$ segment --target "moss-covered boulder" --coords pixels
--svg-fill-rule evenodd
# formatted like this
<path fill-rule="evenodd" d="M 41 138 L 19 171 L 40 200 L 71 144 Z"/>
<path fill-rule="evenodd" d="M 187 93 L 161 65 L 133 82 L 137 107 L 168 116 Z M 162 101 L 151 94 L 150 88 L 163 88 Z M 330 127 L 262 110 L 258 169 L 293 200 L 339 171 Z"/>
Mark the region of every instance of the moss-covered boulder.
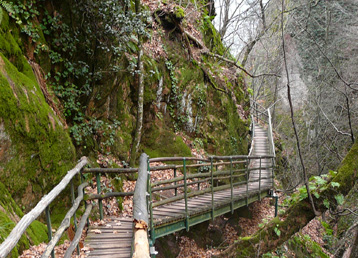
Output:
<path fill-rule="evenodd" d="M 68 133 L 64 125 L 48 103 L 39 84 L 31 66 L 24 55 L 24 47 L 21 43 L 21 38 L 14 24 L 10 22 L 6 13 L 2 12 L 0 28 L 0 121 L 0 179 L 17 202 L 22 204 L 26 211 L 32 208 L 38 200 L 58 183 L 65 173 L 73 167 L 75 159 L 75 151 Z"/>
<path fill-rule="evenodd" d="M 20 208 L 12 198 L 10 194 L 7 190 L 5 186 L 0 181 L 0 243 L 4 241 L 19 220 L 23 216 L 23 212 Z M 32 245 L 36 245 L 47 240 L 47 229 L 45 225 L 35 220 L 29 227 L 16 246 L 11 253 L 11 257 L 18 257 L 22 250 L 28 249 L 30 244 Z"/>

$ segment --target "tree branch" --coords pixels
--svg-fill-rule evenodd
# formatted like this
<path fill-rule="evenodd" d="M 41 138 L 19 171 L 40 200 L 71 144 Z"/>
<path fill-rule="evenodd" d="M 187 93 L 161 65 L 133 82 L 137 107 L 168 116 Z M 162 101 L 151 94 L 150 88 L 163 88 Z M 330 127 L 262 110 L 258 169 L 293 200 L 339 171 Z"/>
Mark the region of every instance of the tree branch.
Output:
<path fill-rule="evenodd" d="M 218 58 L 228 63 L 233 65 L 238 68 L 252 78 L 256 78 L 264 76 L 270 76 L 281 77 L 281 76 L 276 74 L 270 73 L 266 73 L 255 75 L 254 75 L 249 72 L 243 67 L 239 65 L 235 62 L 231 60 L 217 54 L 212 53 L 207 51 L 202 51 L 201 53 L 205 55 L 207 55 L 213 57 Z"/>
<path fill-rule="evenodd" d="M 295 135 L 297 148 L 300 161 L 302 168 L 303 175 L 304 179 L 304 183 L 307 191 L 308 197 L 314 213 L 317 216 L 321 214 L 316 210 L 316 209 L 310 190 L 309 186 L 307 173 L 302 154 L 300 144 L 300 142 L 296 126 L 294 116 L 294 111 L 291 96 L 290 78 L 289 75 L 287 61 L 285 45 L 284 32 L 284 8 L 285 10 L 284 0 L 282 0 L 281 24 L 282 50 L 283 48 L 284 65 L 286 74 L 287 84 L 287 94 L 290 108 L 290 112 L 293 130 Z"/>

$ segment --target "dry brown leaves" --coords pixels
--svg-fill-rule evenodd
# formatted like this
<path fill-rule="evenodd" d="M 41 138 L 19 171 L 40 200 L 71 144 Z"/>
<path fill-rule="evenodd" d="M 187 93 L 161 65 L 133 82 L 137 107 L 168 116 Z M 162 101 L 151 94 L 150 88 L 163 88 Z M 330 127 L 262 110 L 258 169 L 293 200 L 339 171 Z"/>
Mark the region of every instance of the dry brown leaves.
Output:
<path fill-rule="evenodd" d="M 185 21 L 181 24 L 184 30 L 189 33 L 199 41 L 202 43 L 203 41 L 202 36 L 199 30 L 200 22 L 199 22 L 201 14 L 195 6 L 191 3 L 184 7 L 180 7 L 180 6 L 172 3 L 168 4 L 161 1 L 143 0 L 142 3 L 150 8 L 151 14 L 158 10 L 162 10 L 163 12 L 168 13 L 174 12 L 176 8 L 182 8 L 185 13 Z M 151 25 L 152 31 L 152 36 L 149 41 L 148 41 L 143 44 L 146 54 L 150 55 L 155 59 L 166 58 L 168 57 L 163 47 L 162 35 L 166 32 L 159 26 L 153 18 Z M 192 50 L 193 58 L 197 61 L 201 61 L 201 53 L 199 48 L 192 47 L 191 52 Z"/>
<path fill-rule="evenodd" d="M 218 254 L 212 249 L 204 250 L 203 248 L 199 248 L 195 242 L 195 241 L 185 236 L 184 236 L 180 238 L 179 248 L 180 246 L 180 252 L 177 258 L 199 258 L 210 257 L 215 254 Z"/>
<path fill-rule="evenodd" d="M 242 233 L 241 235 L 242 237 L 251 235 L 256 232 L 259 228 L 259 224 L 263 222 L 263 219 L 272 219 L 274 216 L 274 211 L 275 209 L 273 205 L 270 205 L 270 200 L 269 198 L 265 198 L 260 201 L 255 202 L 249 206 L 250 211 L 252 215 L 252 219 L 244 218 L 240 218 L 239 221 L 239 225 L 242 229 Z"/>
<path fill-rule="evenodd" d="M 21 258 L 39 258 L 46 249 L 47 245 L 46 243 L 42 243 L 36 246 L 31 246 L 30 249 L 24 251 L 21 256 L 18 257 Z M 55 257 L 58 258 L 62 258 L 66 252 L 66 251 L 70 245 L 71 241 L 65 240 L 63 244 L 55 247 Z M 89 251 L 89 247 L 85 246 L 80 251 L 80 255 L 77 255 L 77 254 L 75 250 L 71 257 L 76 258 L 82 258 L 86 257 L 86 253 Z"/>
<path fill-rule="evenodd" d="M 328 256 L 333 258 L 334 256 L 324 248 L 325 243 L 324 243 L 323 239 L 325 231 L 325 230 L 320 221 L 322 219 L 321 215 L 320 217 L 317 217 L 310 221 L 301 231 L 302 234 L 305 235 L 309 235 L 311 239 L 321 246 L 322 249 Z"/>
<path fill-rule="evenodd" d="M 221 252 L 221 250 L 214 248 L 206 248 L 208 249 L 199 248 L 193 239 L 191 239 L 185 236 L 180 237 L 179 249 L 180 247 L 180 252 L 177 258 L 191 257 L 194 258 L 211 257 L 214 255 L 219 255 Z M 238 234 L 236 230 L 228 224 L 225 225 L 224 234 L 224 236 L 225 242 L 221 245 L 226 246 L 234 243 L 235 240 L 237 240 L 237 236 Z M 211 227 L 216 226 L 210 224 L 208 229 Z"/>

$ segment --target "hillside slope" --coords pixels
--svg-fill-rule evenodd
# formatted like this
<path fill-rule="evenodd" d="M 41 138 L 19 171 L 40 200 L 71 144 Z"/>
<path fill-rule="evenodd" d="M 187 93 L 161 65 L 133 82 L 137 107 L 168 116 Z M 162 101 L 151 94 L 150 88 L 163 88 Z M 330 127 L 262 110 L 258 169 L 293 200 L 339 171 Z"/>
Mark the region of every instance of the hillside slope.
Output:
<path fill-rule="evenodd" d="M 236 70 L 221 60 L 210 57 L 205 53 L 210 52 L 230 58 L 211 22 L 210 1 L 167 1 L 159 4 L 155 1 L 143 1 L 142 12 L 136 15 L 133 1 L 73 1 L 69 0 L 58 2 L 34 0 L 30 2 L 20 1 L 2 1 L 0 8 L 0 147 L 0 178 L 8 199 L 1 203 L 0 224 L 11 222 L 7 231 L 0 231 L 0 242 L 4 238 L 22 213 L 19 207 L 25 212 L 31 209 L 37 201 L 53 187 L 74 164 L 76 159 L 83 155 L 89 156 L 94 166 L 111 166 L 114 160 L 128 162 L 136 124 L 138 93 L 138 73 L 142 73 L 144 78 L 144 120 L 140 149 L 152 157 L 163 156 L 190 156 L 192 147 L 203 148 L 209 153 L 221 155 L 246 153 L 248 148 L 249 118 L 249 98 L 243 78 Z M 139 45 L 143 46 L 143 69 L 139 71 L 135 67 Z M 108 162 L 97 161 L 104 156 L 108 157 Z M 29 235 L 32 242 L 38 242 Z"/>

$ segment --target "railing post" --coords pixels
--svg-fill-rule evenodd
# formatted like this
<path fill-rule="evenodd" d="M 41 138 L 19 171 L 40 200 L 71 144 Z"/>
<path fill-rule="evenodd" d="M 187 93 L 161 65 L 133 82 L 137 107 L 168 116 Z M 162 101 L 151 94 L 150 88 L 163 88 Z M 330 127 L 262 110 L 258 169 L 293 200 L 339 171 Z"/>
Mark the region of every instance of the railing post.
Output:
<path fill-rule="evenodd" d="M 45 210 L 46 215 L 46 219 L 48 231 L 48 237 L 49 243 L 52 239 L 52 227 L 51 225 L 50 210 L 48 205 Z M 52 258 L 55 258 L 54 250 L 52 250 L 51 255 Z"/>
<path fill-rule="evenodd" d="M 82 168 L 79 174 L 80 176 L 80 183 L 82 184 L 85 179 L 82 173 L 83 169 Z M 87 217 L 87 226 L 88 228 L 90 224 L 89 220 L 89 217 Z M 87 209 L 87 205 L 88 205 L 86 201 L 85 202 L 85 209 Z M 85 189 L 83 189 L 83 194 L 85 194 Z"/>
<path fill-rule="evenodd" d="M 272 169 L 272 174 L 271 179 L 272 183 L 272 187 L 274 190 L 274 168 L 275 164 L 274 161 L 275 163 L 274 158 L 270 158 L 273 160 L 271 161 L 272 165 L 271 163 L 272 168 L 271 171 Z"/>
<path fill-rule="evenodd" d="M 262 158 L 260 155 L 259 162 L 259 201 L 261 201 L 261 180 L 262 164 Z"/>
<path fill-rule="evenodd" d="M 153 206 L 152 208 L 153 202 L 152 198 L 151 183 L 150 178 L 151 176 L 149 160 L 149 157 L 147 157 L 147 169 L 148 173 L 147 182 L 147 186 L 149 201 L 150 222 L 150 230 L 151 246 L 154 246 L 155 242 L 155 231 L 154 227 L 153 210 Z"/>
<path fill-rule="evenodd" d="M 101 192 L 101 185 L 100 178 L 101 174 L 100 173 L 96 173 L 97 190 L 97 193 L 100 194 Z M 100 219 L 103 220 L 103 207 L 102 200 L 98 200 L 99 205 Z"/>
<path fill-rule="evenodd" d="M 249 186 L 249 160 L 247 157 L 247 161 L 246 164 L 247 162 L 246 168 L 247 166 L 246 175 L 246 206 L 248 206 L 248 192 L 249 188 L 248 190 Z"/>
<path fill-rule="evenodd" d="M 147 201 L 148 195 L 148 177 L 149 179 L 148 170 L 148 156 L 144 153 L 142 153 L 139 160 L 138 176 L 135 187 L 133 199 L 133 218 L 134 226 L 133 228 L 134 232 L 134 236 L 132 245 L 133 249 L 133 258 L 148 257 L 152 254 L 154 255 L 156 254 L 154 246 L 150 246 L 148 239 L 148 226 L 149 222 L 148 215 L 148 205 Z"/>
<path fill-rule="evenodd" d="M 212 220 L 214 220 L 214 187 L 213 172 L 213 157 L 210 157 L 211 167 L 211 185 L 212 201 L 212 209 L 211 214 L 212 212 L 211 216 L 212 214 Z"/>
<path fill-rule="evenodd" d="M 71 179 L 71 198 L 72 202 L 71 200 L 72 205 L 74 204 L 75 200 L 74 181 L 73 183 L 74 179 Z M 77 226 L 76 215 L 76 211 L 73 215 L 74 222 L 75 232 L 77 232 Z M 80 249 L 78 245 L 76 246 L 77 252 L 77 254 L 80 255 Z"/>
<path fill-rule="evenodd" d="M 230 157 L 230 177 L 231 193 L 231 212 L 233 215 L 234 211 L 233 198 L 233 170 L 232 157 Z"/>
<path fill-rule="evenodd" d="M 278 213 L 278 197 L 274 192 L 275 204 L 275 217 L 277 217 Z"/>
<path fill-rule="evenodd" d="M 197 189 L 199 192 L 200 188 L 200 183 L 198 183 L 197 185 Z M 200 171 L 200 168 L 198 168 L 198 171 Z M 200 180 L 199 178 L 198 180 Z M 198 165 L 198 162 L 197 163 Z M 200 162 L 199 163 L 200 165 Z"/>
<path fill-rule="evenodd" d="M 178 177 L 177 176 L 177 168 L 174 168 L 174 178 Z M 175 196 L 177 196 L 177 188 L 175 188 Z M 174 185 L 177 185 L 177 182 L 174 182 Z"/>
<path fill-rule="evenodd" d="M 185 209 L 185 216 L 186 216 L 185 220 L 186 230 L 189 231 L 189 219 L 188 208 L 187 191 L 187 181 L 186 164 L 186 160 L 184 156 L 183 161 L 183 167 L 184 185 L 184 191 Z"/>

